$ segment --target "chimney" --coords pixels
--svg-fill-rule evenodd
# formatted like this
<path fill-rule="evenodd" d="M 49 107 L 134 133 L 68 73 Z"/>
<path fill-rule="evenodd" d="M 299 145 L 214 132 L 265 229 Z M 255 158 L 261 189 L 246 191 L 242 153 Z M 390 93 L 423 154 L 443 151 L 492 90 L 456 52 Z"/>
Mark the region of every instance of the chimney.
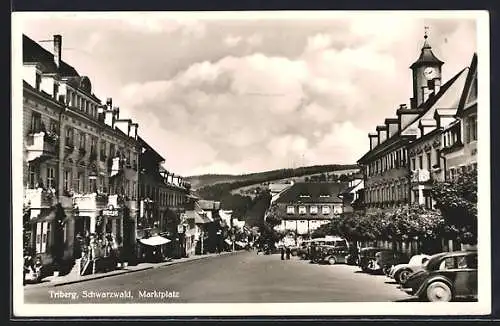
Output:
<path fill-rule="evenodd" d="M 53 35 L 54 57 L 54 61 L 55 65 L 59 68 L 61 63 L 61 58 L 62 40 L 62 36 L 60 35 Z"/>
<path fill-rule="evenodd" d="M 103 122 L 105 121 L 105 111 L 106 107 L 101 105 L 100 105 L 96 108 L 98 108 L 98 121 Z"/>
<path fill-rule="evenodd" d="M 385 125 L 380 125 L 376 127 L 376 130 L 378 134 L 378 139 L 379 139 L 378 143 L 380 144 L 384 142 L 387 138 L 387 129 Z"/>
<path fill-rule="evenodd" d="M 107 110 L 112 110 L 112 98 L 107 98 L 106 104 Z"/>
<path fill-rule="evenodd" d="M 378 135 L 375 133 L 369 133 L 368 135 L 370 142 L 370 150 L 373 150 L 378 144 Z"/>
<path fill-rule="evenodd" d="M 423 99 L 422 103 L 424 103 L 428 100 L 430 93 L 430 91 L 428 87 L 427 86 L 423 86 L 422 89 L 422 95 Z"/>
<path fill-rule="evenodd" d="M 137 123 L 133 123 L 131 124 L 130 125 L 130 130 L 129 137 L 136 139 L 137 139 L 137 133 L 138 125 Z"/>
<path fill-rule="evenodd" d="M 119 114 L 120 110 L 119 107 L 114 107 L 113 110 L 113 115 L 115 120 L 119 120 Z"/>

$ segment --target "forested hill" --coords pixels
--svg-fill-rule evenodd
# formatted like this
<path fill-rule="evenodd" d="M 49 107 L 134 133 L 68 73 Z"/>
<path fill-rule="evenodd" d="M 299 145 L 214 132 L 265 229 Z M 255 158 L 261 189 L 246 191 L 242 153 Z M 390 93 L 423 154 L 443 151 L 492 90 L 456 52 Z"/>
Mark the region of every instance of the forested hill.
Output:
<path fill-rule="evenodd" d="M 353 164 L 349 165 L 334 164 L 330 165 L 317 165 L 292 169 L 282 169 L 255 173 L 239 175 L 215 174 L 210 174 L 185 177 L 185 180 L 191 183 L 192 189 L 200 189 L 204 187 L 222 183 L 227 184 L 231 184 L 231 189 L 253 184 L 267 182 L 294 177 L 298 177 L 313 174 L 346 170 L 356 169 L 357 165 Z"/>

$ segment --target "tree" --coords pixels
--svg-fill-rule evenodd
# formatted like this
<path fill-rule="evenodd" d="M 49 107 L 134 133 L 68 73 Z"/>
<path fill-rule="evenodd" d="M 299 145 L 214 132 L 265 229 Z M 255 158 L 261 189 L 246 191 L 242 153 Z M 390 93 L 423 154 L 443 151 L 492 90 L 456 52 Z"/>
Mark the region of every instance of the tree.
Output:
<path fill-rule="evenodd" d="M 269 209 L 267 213 L 266 219 L 266 223 L 270 225 L 273 228 L 281 223 L 281 222 L 286 214 L 276 205 L 272 205 Z"/>
<path fill-rule="evenodd" d="M 445 232 L 449 237 L 457 239 L 466 244 L 477 244 L 477 170 L 461 172 L 456 179 L 439 182 L 434 182 L 431 193 L 436 202 L 436 206 L 441 212 L 444 218 L 445 226 Z"/>

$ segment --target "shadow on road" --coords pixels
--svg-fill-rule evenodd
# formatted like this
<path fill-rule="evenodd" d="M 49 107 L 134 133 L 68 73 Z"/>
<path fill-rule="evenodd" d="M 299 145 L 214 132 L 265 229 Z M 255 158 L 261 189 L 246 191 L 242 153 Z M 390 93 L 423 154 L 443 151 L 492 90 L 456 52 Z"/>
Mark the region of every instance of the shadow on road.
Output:
<path fill-rule="evenodd" d="M 396 285 L 400 283 L 393 281 L 385 281 L 385 284 L 392 284 Z"/>
<path fill-rule="evenodd" d="M 394 302 L 420 302 L 422 301 L 418 298 L 416 297 L 412 297 L 410 298 L 397 300 Z"/>

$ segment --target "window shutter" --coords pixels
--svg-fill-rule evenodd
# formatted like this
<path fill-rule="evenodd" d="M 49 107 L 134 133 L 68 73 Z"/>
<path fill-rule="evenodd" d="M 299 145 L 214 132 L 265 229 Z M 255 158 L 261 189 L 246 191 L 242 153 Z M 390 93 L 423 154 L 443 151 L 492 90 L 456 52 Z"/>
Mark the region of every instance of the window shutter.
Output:
<path fill-rule="evenodd" d="M 41 251 L 41 246 L 42 228 L 42 223 L 37 223 L 36 226 L 36 253 L 40 253 Z"/>

